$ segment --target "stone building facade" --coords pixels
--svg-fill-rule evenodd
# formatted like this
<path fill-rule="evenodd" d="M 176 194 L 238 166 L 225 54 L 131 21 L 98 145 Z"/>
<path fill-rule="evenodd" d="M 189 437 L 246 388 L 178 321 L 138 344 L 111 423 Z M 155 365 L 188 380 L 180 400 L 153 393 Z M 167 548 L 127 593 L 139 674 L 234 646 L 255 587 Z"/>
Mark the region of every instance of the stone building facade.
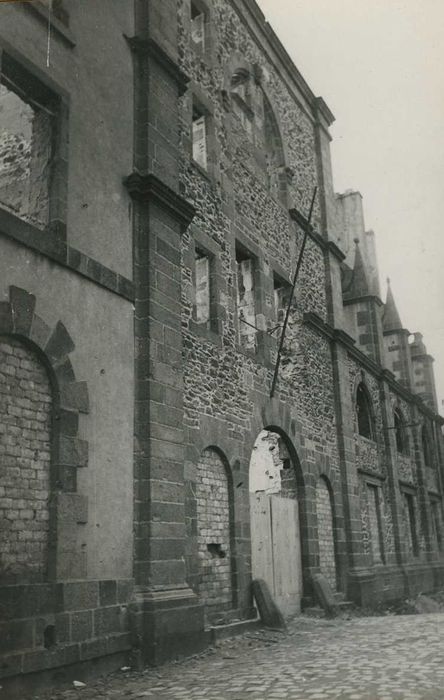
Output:
<path fill-rule="evenodd" d="M 12 692 L 21 693 L 28 674 L 78 673 L 89 665 L 115 668 L 132 648 L 143 661 L 154 662 L 203 648 L 209 641 L 209 626 L 254 618 L 251 578 L 264 577 L 286 610 L 296 612 L 312 601 L 312 575 L 321 571 L 339 594 L 366 606 L 440 587 L 444 577 L 442 517 L 443 446 L 430 357 L 419 332 L 413 336 L 402 326 L 391 289 L 381 300 L 373 232 L 365 230 L 361 197 L 358 192 L 334 193 L 329 147 L 332 115 L 325 102 L 311 91 L 253 0 L 89 0 L 87 5 L 68 0 L 49 5 L 36 0 L 32 3 L 2 3 L 0 31 L 0 231 L 1 235 L 0 370 L 0 591 L 2 674 Z M 276 385 L 272 387 L 284 317 L 291 304 Z M 49 64 L 47 26 L 51 26 Z"/>

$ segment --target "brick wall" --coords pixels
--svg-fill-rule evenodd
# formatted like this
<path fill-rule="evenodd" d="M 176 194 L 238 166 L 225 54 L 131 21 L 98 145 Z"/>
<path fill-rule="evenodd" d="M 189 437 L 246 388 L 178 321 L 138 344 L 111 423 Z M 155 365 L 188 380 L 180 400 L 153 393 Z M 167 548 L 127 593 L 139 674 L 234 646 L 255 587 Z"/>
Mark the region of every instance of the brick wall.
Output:
<path fill-rule="evenodd" d="M 321 572 L 325 577 L 335 591 L 337 585 L 336 576 L 335 556 L 333 526 L 333 517 L 330 494 L 325 480 L 322 478 L 318 480 L 316 487 L 316 507 L 318 527 L 318 539 L 319 545 L 320 567 Z"/>
<path fill-rule="evenodd" d="M 204 451 L 197 465 L 196 498 L 197 506 L 198 540 L 198 550 L 200 562 L 200 573 L 198 591 L 202 601 L 207 607 L 207 614 L 230 609 L 232 602 L 230 527 L 229 492 L 228 483 L 225 467 L 220 456 L 213 450 L 208 449 Z"/>
<path fill-rule="evenodd" d="M 0 460 L 2 467 L 0 474 L 0 579 L 7 581 L 17 577 L 22 581 L 42 578 L 46 575 L 49 522 L 48 504 L 50 468 L 51 391 L 46 371 L 33 354 L 16 340 L 4 338 L 0 340 Z"/>

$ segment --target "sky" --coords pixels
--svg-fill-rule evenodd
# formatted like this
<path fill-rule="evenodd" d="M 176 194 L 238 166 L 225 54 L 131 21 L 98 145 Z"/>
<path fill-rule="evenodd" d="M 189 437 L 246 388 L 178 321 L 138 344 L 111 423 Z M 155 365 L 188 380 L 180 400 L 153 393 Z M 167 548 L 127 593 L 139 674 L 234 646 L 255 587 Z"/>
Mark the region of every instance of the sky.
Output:
<path fill-rule="evenodd" d="M 335 190 L 339 193 L 351 188 L 362 192 L 366 228 L 375 230 L 381 282 L 385 301 L 386 278 L 389 277 L 403 325 L 412 332 L 421 330 L 429 353 L 436 359 L 434 366 L 440 412 L 444 413 L 444 182 L 444 0 L 258 0 L 259 5 L 296 65 L 315 94 L 323 97 L 337 119 L 330 130 L 333 138 L 331 147 Z"/>

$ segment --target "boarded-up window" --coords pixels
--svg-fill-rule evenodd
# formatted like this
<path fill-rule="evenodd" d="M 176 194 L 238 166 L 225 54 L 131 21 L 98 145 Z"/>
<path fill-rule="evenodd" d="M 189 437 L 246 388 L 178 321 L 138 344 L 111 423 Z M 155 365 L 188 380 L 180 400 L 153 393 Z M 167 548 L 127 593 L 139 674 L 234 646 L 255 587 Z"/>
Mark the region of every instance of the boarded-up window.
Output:
<path fill-rule="evenodd" d="M 193 108 L 192 136 L 192 156 L 194 161 L 200 166 L 205 169 L 207 169 L 208 160 L 207 159 L 207 118 L 205 114 L 197 108 Z"/>
<path fill-rule="evenodd" d="M 210 318 L 210 258 L 202 251 L 196 249 L 195 258 L 195 319 L 197 323 L 206 323 Z"/>

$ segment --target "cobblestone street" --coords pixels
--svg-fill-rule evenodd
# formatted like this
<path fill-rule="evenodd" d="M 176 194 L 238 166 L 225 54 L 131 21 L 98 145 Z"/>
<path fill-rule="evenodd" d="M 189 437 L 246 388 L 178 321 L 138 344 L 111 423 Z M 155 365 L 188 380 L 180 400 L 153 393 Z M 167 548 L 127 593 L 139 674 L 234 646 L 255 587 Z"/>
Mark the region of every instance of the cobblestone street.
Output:
<path fill-rule="evenodd" d="M 94 698 L 121 699 L 150 698 L 154 700 L 321 700 L 441 700 L 444 696 L 444 613 L 424 615 L 373 617 L 348 620 L 329 620 L 301 617 L 291 623 L 287 634 L 262 630 L 249 633 L 240 638 L 225 641 L 202 656 L 139 673 L 123 671 L 107 679 L 89 683 L 83 688 L 38 695 L 39 700 L 90 700 Z"/>

